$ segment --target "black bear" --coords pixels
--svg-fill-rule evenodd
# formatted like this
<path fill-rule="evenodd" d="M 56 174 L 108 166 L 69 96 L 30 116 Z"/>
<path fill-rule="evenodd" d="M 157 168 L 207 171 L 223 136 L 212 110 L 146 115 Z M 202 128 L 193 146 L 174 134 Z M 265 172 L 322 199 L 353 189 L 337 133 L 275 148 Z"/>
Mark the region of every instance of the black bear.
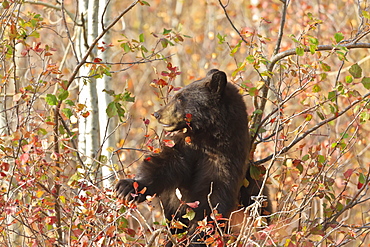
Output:
<path fill-rule="evenodd" d="M 248 118 L 245 104 L 241 95 L 236 87 L 227 81 L 226 73 L 213 69 L 208 72 L 205 78 L 194 82 L 181 89 L 166 105 L 154 114 L 159 123 L 163 125 L 165 130 L 171 132 L 178 131 L 174 136 L 174 147 L 164 146 L 161 152 L 152 154 L 145 159 L 138 169 L 135 179 L 121 179 L 116 186 L 116 192 L 119 197 L 140 202 L 144 201 L 147 195 L 157 195 L 161 200 L 166 218 L 170 220 L 174 217 L 182 221 L 189 226 L 188 231 L 193 233 L 197 226 L 197 222 L 203 219 L 211 213 L 210 204 L 224 217 L 228 217 L 233 210 L 238 208 L 240 197 L 240 190 L 249 167 L 250 137 L 248 126 Z M 182 217 L 186 212 L 187 208 L 186 204 L 179 208 L 180 202 L 175 193 L 176 188 L 180 190 L 183 202 L 199 202 L 198 207 L 194 208 L 195 218 L 189 222 Z M 251 195 L 245 188 L 242 197 L 248 197 L 248 201 Z M 207 198 L 210 193 L 210 203 Z M 255 194 L 259 190 L 253 189 Z"/>

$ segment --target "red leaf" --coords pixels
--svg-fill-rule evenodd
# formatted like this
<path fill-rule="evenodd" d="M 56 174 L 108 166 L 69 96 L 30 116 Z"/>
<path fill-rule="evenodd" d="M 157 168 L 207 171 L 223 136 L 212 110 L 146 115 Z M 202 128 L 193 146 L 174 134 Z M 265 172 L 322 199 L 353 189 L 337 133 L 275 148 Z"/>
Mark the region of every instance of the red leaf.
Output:
<path fill-rule="evenodd" d="M 187 112 L 185 119 L 187 122 L 191 122 L 192 118 L 192 114 L 188 113 Z"/>
<path fill-rule="evenodd" d="M 189 207 L 193 208 L 197 208 L 199 206 L 200 202 L 198 201 L 194 201 L 196 202 L 186 203 Z"/>
<path fill-rule="evenodd" d="M 170 74 L 166 71 L 162 71 L 161 74 L 163 76 L 168 76 Z"/>
<path fill-rule="evenodd" d="M 82 116 L 85 118 L 86 118 L 91 114 L 87 111 L 83 113 L 82 112 Z"/>
<path fill-rule="evenodd" d="M 358 185 L 357 183 L 357 188 L 360 189 L 363 187 L 366 182 L 366 179 L 363 173 L 360 173 L 359 176 Z"/>
<path fill-rule="evenodd" d="M 5 162 L 2 162 L 0 168 L 1 166 L 1 169 L 5 171 L 5 172 L 9 170 L 10 166 L 10 164 Z"/>
<path fill-rule="evenodd" d="M 167 65 L 167 67 L 171 72 L 173 70 L 172 63 L 169 62 Z M 175 66 L 175 68 L 176 68 L 176 67 Z"/>
<path fill-rule="evenodd" d="M 347 179 L 351 176 L 354 170 L 355 169 L 349 169 L 345 172 L 344 173 L 344 177 Z"/>
<path fill-rule="evenodd" d="M 162 79 L 160 79 L 155 83 L 160 86 L 164 86 L 168 85 L 168 83 Z"/>
<path fill-rule="evenodd" d="M 22 154 L 20 157 L 20 159 L 23 165 L 24 164 L 29 160 L 29 154 L 27 153 Z"/>
<path fill-rule="evenodd" d="M 216 241 L 218 247 L 223 247 L 224 245 L 224 243 L 221 238 L 217 238 Z"/>
<path fill-rule="evenodd" d="M 52 224 L 56 223 L 57 218 L 55 217 L 57 216 L 48 216 L 50 217 L 46 217 L 45 220 L 46 224 L 49 225 L 54 225 Z"/>
<path fill-rule="evenodd" d="M 137 190 L 139 186 L 139 184 L 135 181 L 134 183 L 133 181 L 133 186 L 135 190 Z"/>
<path fill-rule="evenodd" d="M 94 61 L 94 63 L 99 63 L 103 60 L 99 58 L 95 58 Z"/>
<path fill-rule="evenodd" d="M 163 141 L 165 145 L 165 146 L 172 147 L 175 145 L 174 141 L 172 140 L 163 140 Z"/>

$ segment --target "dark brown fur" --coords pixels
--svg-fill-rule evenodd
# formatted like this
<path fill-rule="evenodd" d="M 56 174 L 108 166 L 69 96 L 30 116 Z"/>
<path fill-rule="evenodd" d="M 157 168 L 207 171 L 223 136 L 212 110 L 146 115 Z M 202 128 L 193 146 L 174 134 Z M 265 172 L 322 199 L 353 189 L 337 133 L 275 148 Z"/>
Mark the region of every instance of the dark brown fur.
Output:
<path fill-rule="evenodd" d="M 207 197 L 213 184 L 210 200 L 213 207 L 217 207 L 218 212 L 227 217 L 239 206 L 240 190 L 248 168 L 248 156 L 250 149 L 250 139 L 246 106 L 236 87 L 228 82 L 225 73 L 217 70 L 210 70 L 205 78 L 194 82 L 183 88 L 170 102 L 157 112 L 154 115 L 167 131 L 174 131 L 186 129 L 186 133 L 179 131 L 174 137 L 175 146 L 171 147 L 164 146 L 162 152 L 156 154 L 152 154 L 139 166 L 135 180 L 128 179 L 120 180 L 116 186 L 116 190 L 119 197 L 131 200 L 134 192 L 133 184 L 134 180 L 139 184 L 139 192 L 142 188 L 147 187 L 146 192 L 134 198 L 139 202 L 144 201 L 146 196 L 156 194 L 162 201 L 166 218 L 171 220 L 173 216 L 189 225 L 189 233 L 195 230 L 198 221 L 202 220 L 205 216 L 210 215 L 210 207 Z M 196 214 L 194 220 L 188 221 L 182 217 L 186 212 L 186 205 L 181 206 L 181 210 L 177 211 L 180 203 L 175 194 L 176 187 L 181 191 L 183 201 L 188 202 L 200 201 L 199 207 L 193 209 Z M 250 198 L 251 194 L 244 191 L 242 196 Z M 251 189 L 255 194 L 256 189 Z"/>

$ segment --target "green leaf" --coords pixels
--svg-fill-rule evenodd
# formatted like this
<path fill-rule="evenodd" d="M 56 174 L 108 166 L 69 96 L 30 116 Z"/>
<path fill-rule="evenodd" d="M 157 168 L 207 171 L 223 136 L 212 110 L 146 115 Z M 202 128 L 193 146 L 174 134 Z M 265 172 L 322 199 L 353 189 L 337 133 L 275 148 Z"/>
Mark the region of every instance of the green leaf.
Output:
<path fill-rule="evenodd" d="M 63 108 L 65 109 L 62 109 L 62 112 L 69 120 L 70 118 L 73 114 L 71 109 L 67 108 Z"/>
<path fill-rule="evenodd" d="M 195 212 L 193 210 L 189 210 L 186 214 L 181 217 L 186 218 L 190 220 L 193 220 L 195 216 Z"/>
<path fill-rule="evenodd" d="M 357 63 L 355 64 L 354 64 L 350 67 L 349 72 L 354 78 L 360 78 L 362 75 L 362 69 Z"/>
<path fill-rule="evenodd" d="M 313 54 L 314 54 L 317 48 L 317 46 L 315 45 L 310 44 L 309 47 L 310 53 Z"/>
<path fill-rule="evenodd" d="M 300 47 L 297 47 L 296 50 L 296 54 L 299 56 L 303 56 L 304 54 L 304 48 Z"/>
<path fill-rule="evenodd" d="M 47 94 L 45 99 L 47 104 L 50 105 L 57 105 L 58 101 L 56 96 L 52 94 Z"/>
<path fill-rule="evenodd" d="M 165 29 L 164 27 L 163 35 L 167 35 L 167 34 L 171 33 L 172 29 Z"/>
<path fill-rule="evenodd" d="M 116 116 L 117 114 L 117 110 L 115 102 L 110 102 L 107 107 L 106 112 L 109 118 L 110 116 L 110 118 Z"/>
<path fill-rule="evenodd" d="M 345 79 L 346 83 L 352 83 L 353 81 L 353 77 L 350 75 L 346 76 Z"/>
<path fill-rule="evenodd" d="M 223 35 L 223 36 L 218 33 L 216 36 L 218 38 L 218 42 L 219 44 L 223 44 L 224 43 L 226 39 L 226 35 Z"/>
<path fill-rule="evenodd" d="M 302 157 L 302 161 L 307 161 L 309 158 L 310 157 L 309 154 L 307 154 Z"/>
<path fill-rule="evenodd" d="M 8 9 L 10 5 L 8 1 L 7 0 L 3 0 L 5 1 L 2 1 L 2 6 L 4 9 Z"/>
<path fill-rule="evenodd" d="M 346 57 L 346 54 L 341 51 L 336 51 L 336 53 L 340 61 L 348 61 Z"/>
<path fill-rule="evenodd" d="M 135 97 L 130 95 L 132 94 L 131 93 L 127 91 L 126 90 L 122 97 L 122 100 L 128 102 L 133 102 L 135 101 Z"/>
<path fill-rule="evenodd" d="M 312 91 L 315 93 L 317 93 L 321 91 L 321 87 L 317 84 L 316 83 L 313 87 Z"/>
<path fill-rule="evenodd" d="M 314 37 L 310 37 L 309 40 L 310 43 L 316 45 L 318 45 L 319 44 L 318 39 Z"/>
<path fill-rule="evenodd" d="M 366 89 L 370 89 L 370 77 L 363 77 L 361 81 L 361 82 Z"/>
<path fill-rule="evenodd" d="M 230 56 L 234 56 L 234 55 L 239 49 L 241 45 L 242 41 L 240 40 L 236 46 L 235 44 L 235 46 L 232 50 L 231 49 Z"/>
<path fill-rule="evenodd" d="M 69 92 L 68 91 L 63 89 L 64 88 L 59 88 L 57 92 L 57 94 L 58 100 L 62 101 L 68 98 L 69 94 Z"/>
<path fill-rule="evenodd" d="M 336 211 L 338 212 L 340 211 L 344 208 L 343 203 L 342 205 L 339 201 L 336 206 Z"/>
<path fill-rule="evenodd" d="M 363 184 L 366 182 L 366 178 L 364 174 L 362 173 L 360 173 L 359 176 L 359 182 Z"/>
<path fill-rule="evenodd" d="M 131 49 L 128 43 L 124 43 L 121 45 L 126 53 L 130 52 L 131 50 Z"/>
<path fill-rule="evenodd" d="M 252 165 L 250 167 L 250 174 L 251 178 L 255 180 L 259 180 L 260 179 L 262 174 L 260 168 L 258 166 Z"/>
<path fill-rule="evenodd" d="M 45 135 L 49 133 L 45 130 L 46 129 L 41 128 L 40 127 L 37 131 L 38 135 Z"/>
<path fill-rule="evenodd" d="M 140 0 L 139 3 L 144 6 L 150 6 L 150 4 L 148 2 Z"/>
<path fill-rule="evenodd" d="M 321 64 L 321 68 L 325 71 L 327 71 L 325 72 L 331 71 L 331 67 L 327 64 L 323 62 L 319 63 Z"/>
<path fill-rule="evenodd" d="M 338 110 L 336 106 L 335 105 L 333 106 L 334 105 L 329 105 L 331 113 L 336 114 L 337 114 Z"/>
<path fill-rule="evenodd" d="M 328 93 L 328 99 L 333 102 L 335 102 L 337 97 L 337 95 L 336 91 L 332 91 Z"/>
<path fill-rule="evenodd" d="M 250 87 L 248 91 L 250 96 L 257 96 L 259 91 L 258 90 L 256 87 L 252 87 L 251 89 Z"/>
<path fill-rule="evenodd" d="M 364 123 L 370 119 L 370 113 L 369 113 L 365 111 L 363 112 L 361 112 L 360 115 L 360 123 Z"/>
<path fill-rule="evenodd" d="M 322 121 L 323 119 L 324 121 L 325 117 L 320 111 L 316 111 L 317 114 Z"/>
<path fill-rule="evenodd" d="M 261 109 L 258 109 L 254 111 L 253 114 L 254 115 L 258 115 L 263 113 Z"/>
<path fill-rule="evenodd" d="M 124 117 L 125 111 L 125 110 L 122 106 L 122 104 L 116 102 L 115 104 L 116 110 L 117 108 L 117 113 L 119 117 Z"/>
<path fill-rule="evenodd" d="M 144 37 L 143 33 L 139 35 L 139 38 L 140 42 L 144 42 Z"/>
<path fill-rule="evenodd" d="M 338 43 L 344 39 L 344 35 L 343 34 L 338 32 L 338 33 L 335 34 L 334 37 L 337 43 Z"/>
<path fill-rule="evenodd" d="M 296 167 L 299 171 L 301 175 L 303 172 L 303 168 L 304 170 L 302 163 L 301 162 L 297 162 L 296 165 Z"/>
<path fill-rule="evenodd" d="M 255 59 L 253 55 L 249 55 L 246 57 L 246 61 L 250 64 L 253 64 L 255 61 Z"/>
<path fill-rule="evenodd" d="M 321 155 L 318 155 L 318 162 L 323 163 L 326 161 L 325 156 Z"/>
<path fill-rule="evenodd" d="M 173 46 L 174 44 L 169 41 L 168 39 L 164 38 L 163 38 L 160 40 L 163 48 L 165 48 L 169 45 Z"/>

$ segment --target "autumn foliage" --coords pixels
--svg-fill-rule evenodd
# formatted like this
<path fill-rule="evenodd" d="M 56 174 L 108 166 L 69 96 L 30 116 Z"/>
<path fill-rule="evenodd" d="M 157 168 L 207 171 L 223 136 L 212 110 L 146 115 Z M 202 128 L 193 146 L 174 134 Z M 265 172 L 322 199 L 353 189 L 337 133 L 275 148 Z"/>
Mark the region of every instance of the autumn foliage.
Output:
<path fill-rule="evenodd" d="M 146 152 L 159 152 L 162 144 L 172 145 L 151 114 L 182 86 L 204 76 L 207 70 L 217 68 L 227 72 L 232 83 L 238 86 L 247 103 L 253 144 L 251 158 L 254 162 L 251 177 L 265 177 L 264 186 L 269 187 L 275 209 L 268 226 L 265 218 L 255 213 L 263 198 L 256 198 L 256 203 L 235 213 L 239 221 L 237 231 L 229 227 L 222 231 L 217 222 L 223 217 L 214 211 L 213 218 L 216 229 L 206 221 L 199 221 L 199 230 L 206 233 L 208 246 L 368 246 L 370 230 L 370 153 L 369 148 L 370 118 L 369 5 L 363 1 L 241 1 L 137 1 L 108 1 L 110 6 L 109 21 L 103 25 L 101 15 L 96 20 L 103 28 L 91 40 L 83 35 L 88 23 L 78 10 L 76 1 L 20 1 L 2 0 L 1 4 L 0 31 L 0 245 L 5 246 L 160 246 L 166 241 L 185 243 L 186 235 L 170 235 L 170 228 L 187 228 L 176 221 L 165 222 L 155 197 L 140 205 L 118 200 L 106 182 L 134 176 L 136 166 Z M 109 95 L 104 117 L 114 124 L 113 131 L 106 131 L 106 126 L 99 126 L 99 131 L 105 134 L 93 156 L 86 154 L 79 141 L 82 132 L 79 123 L 94 116 L 95 112 L 80 100 L 82 87 L 107 77 L 112 88 L 98 91 L 98 101 Z M 104 141 L 111 137 L 116 144 L 102 150 Z M 112 174 L 106 177 L 100 172 L 105 168 Z M 78 44 L 86 49 L 81 55 L 78 50 Z M 105 4 L 100 3 L 100 10 L 107 10 Z M 101 154 L 108 149 L 109 155 Z M 108 37 L 110 42 L 101 40 Z"/>

